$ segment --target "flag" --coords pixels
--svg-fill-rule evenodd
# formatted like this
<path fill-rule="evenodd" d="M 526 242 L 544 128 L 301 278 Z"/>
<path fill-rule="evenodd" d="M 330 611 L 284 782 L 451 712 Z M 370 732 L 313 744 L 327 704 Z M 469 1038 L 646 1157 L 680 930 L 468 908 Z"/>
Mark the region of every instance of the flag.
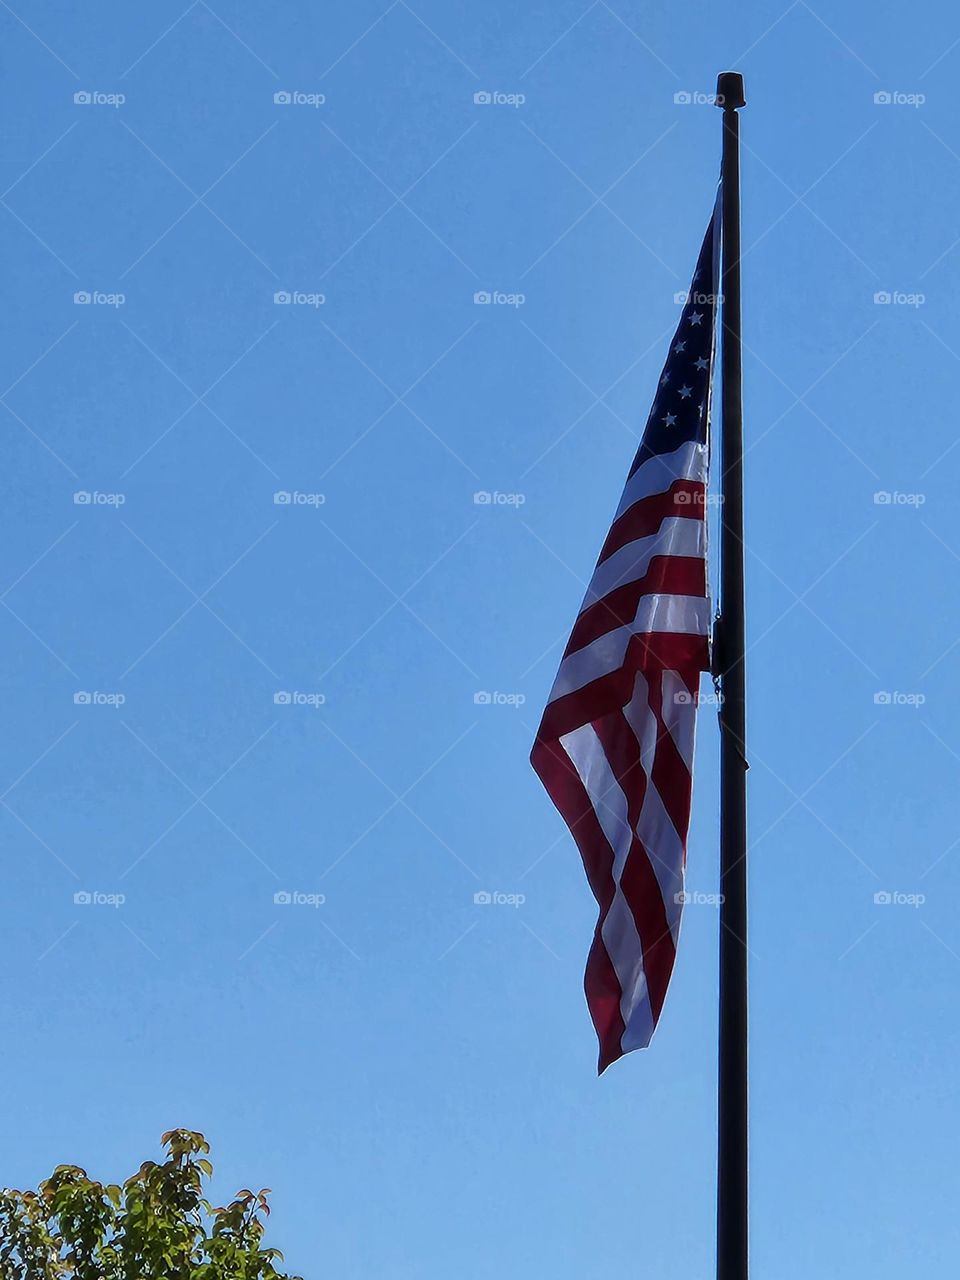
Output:
<path fill-rule="evenodd" d="M 600 1042 L 600 1072 L 628 1051 L 648 1046 L 656 1026 L 673 968 L 684 896 L 684 877 L 691 798 L 695 722 L 700 672 L 709 669 L 710 606 L 708 597 L 706 519 L 710 406 L 719 259 L 719 204 L 718 200 L 634 463 L 554 682 L 532 752 L 532 764 L 578 846 L 600 913 L 585 972 L 586 1001 Z"/>

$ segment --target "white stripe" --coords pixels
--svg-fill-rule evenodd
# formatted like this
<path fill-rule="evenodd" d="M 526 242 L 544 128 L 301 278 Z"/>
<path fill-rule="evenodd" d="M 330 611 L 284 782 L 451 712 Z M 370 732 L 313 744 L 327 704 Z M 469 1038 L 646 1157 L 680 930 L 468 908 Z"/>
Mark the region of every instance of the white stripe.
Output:
<path fill-rule="evenodd" d="M 559 741 L 577 770 L 605 836 L 613 852 L 613 875 L 615 894 L 600 932 L 622 991 L 620 1009 L 625 1028 L 621 1043 L 622 1050 L 644 1047 L 649 1043 L 653 1030 L 653 1017 L 643 965 L 642 945 L 632 913 L 622 891 L 621 877 L 632 842 L 626 798 L 610 767 L 598 737 L 592 727 L 587 725 L 561 737 Z"/>
<path fill-rule="evenodd" d="M 658 531 L 626 544 L 597 566 L 581 607 L 581 612 L 618 587 L 641 578 L 648 570 L 651 560 L 656 556 L 704 557 L 706 549 L 706 530 L 704 520 L 685 517 L 669 517 L 663 521 Z"/>
<path fill-rule="evenodd" d="M 632 628 L 637 634 L 650 633 L 688 634 L 705 636 L 709 634 L 710 601 L 705 597 L 657 594 L 641 597 Z"/>
<path fill-rule="evenodd" d="M 610 631 L 563 660 L 553 686 L 548 704 L 582 687 L 592 681 L 621 667 L 632 632 L 631 626 L 621 626 Z"/>
<path fill-rule="evenodd" d="M 676 671 L 663 671 L 662 714 L 664 722 L 679 753 L 692 777 L 693 767 L 697 694 L 691 694 L 686 684 Z"/>
<path fill-rule="evenodd" d="M 615 628 L 564 659 L 557 674 L 549 701 L 554 701 L 617 669 L 623 664 L 627 647 L 632 635 L 653 632 L 665 632 L 677 634 L 707 635 L 709 627 L 709 601 L 703 597 L 652 594 L 641 598 L 634 621 L 630 624 Z"/>
<path fill-rule="evenodd" d="M 637 679 L 634 696 L 624 709 L 624 715 L 638 742 L 646 784 L 643 803 L 635 832 L 648 854 L 661 891 L 666 916 L 675 947 L 679 937 L 684 885 L 684 867 L 683 844 L 656 788 L 651 776 L 659 729 L 658 722 L 649 705 L 647 683 L 641 673 Z M 692 728 L 695 717 L 695 706 L 691 704 L 685 708 Z"/>
<path fill-rule="evenodd" d="M 708 459 L 706 445 L 695 441 L 688 441 L 669 454 L 656 455 L 646 460 L 627 481 L 614 520 L 618 518 L 639 500 L 660 493 L 666 492 L 674 481 L 681 479 L 705 481 L 707 472 Z"/>

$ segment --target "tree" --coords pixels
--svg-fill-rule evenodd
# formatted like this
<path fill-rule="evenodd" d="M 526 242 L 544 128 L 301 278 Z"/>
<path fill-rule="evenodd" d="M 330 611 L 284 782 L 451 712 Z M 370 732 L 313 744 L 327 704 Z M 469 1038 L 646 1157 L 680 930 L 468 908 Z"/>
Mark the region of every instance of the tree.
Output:
<path fill-rule="evenodd" d="M 202 1134 L 178 1128 L 160 1138 L 168 1157 L 161 1165 L 149 1160 L 122 1185 L 98 1183 L 77 1166 L 62 1165 L 34 1191 L 0 1190 L 0 1280 L 190 1280 L 301 1280 L 279 1272 L 274 1264 L 283 1258 L 277 1249 L 261 1247 L 270 1189 L 240 1191 L 226 1207 L 214 1207 L 202 1196 L 203 1181 L 212 1175 L 208 1144 Z"/>

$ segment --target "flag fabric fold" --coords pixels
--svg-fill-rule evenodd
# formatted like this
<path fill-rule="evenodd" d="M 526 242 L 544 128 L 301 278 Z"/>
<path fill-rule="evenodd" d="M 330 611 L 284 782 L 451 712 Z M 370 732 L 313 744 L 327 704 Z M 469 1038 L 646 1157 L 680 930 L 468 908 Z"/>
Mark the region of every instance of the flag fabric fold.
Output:
<path fill-rule="evenodd" d="M 600 1072 L 628 1051 L 648 1046 L 656 1026 L 673 968 L 684 895 L 684 877 L 691 798 L 694 734 L 700 672 L 709 669 L 710 608 L 707 577 L 707 505 L 710 399 L 715 340 L 719 259 L 719 200 L 708 228 L 651 411 L 621 499 L 569 639 L 533 747 L 530 761 L 577 843 L 600 912 L 584 975 L 587 1003 L 600 1043 Z"/>

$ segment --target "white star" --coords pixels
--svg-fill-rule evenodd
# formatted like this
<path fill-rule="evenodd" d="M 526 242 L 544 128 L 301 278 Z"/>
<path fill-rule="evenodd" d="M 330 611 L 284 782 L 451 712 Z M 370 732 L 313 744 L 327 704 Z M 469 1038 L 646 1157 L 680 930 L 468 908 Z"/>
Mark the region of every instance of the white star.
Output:
<path fill-rule="evenodd" d="M 702 370 L 708 367 L 709 362 L 706 358 L 702 357 L 695 362 L 695 366 L 698 370 Z"/>
<path fill-rule="evenodd" d="M 668 428 L 673 426 L 676 422 L 676 415 L 668 413 L 663 419 L 664 423 Z"/>
<path fill-rule="evenodd" d="M 679 389 L 679 393 L 682 399 L 686 399 L 691 397 L 692 389 L 685 385 Z"/>
<path fill-rule="evenodd" d="M 693 312 L 689 318 L 690 324 L 695 326 L 700 324 L 703 317 L 701 312 Z"/>
<path fill-rule="evenodd" d="M 674 353 L 679 354 L 685 350 L 686 342 L 678 342 L 673 349 Z"/>
<path fill-rule="evenodd" d="M 661 385 L 668 383 L 670 379 L 670 373 L 665 371 L 661 379 Z"/>

